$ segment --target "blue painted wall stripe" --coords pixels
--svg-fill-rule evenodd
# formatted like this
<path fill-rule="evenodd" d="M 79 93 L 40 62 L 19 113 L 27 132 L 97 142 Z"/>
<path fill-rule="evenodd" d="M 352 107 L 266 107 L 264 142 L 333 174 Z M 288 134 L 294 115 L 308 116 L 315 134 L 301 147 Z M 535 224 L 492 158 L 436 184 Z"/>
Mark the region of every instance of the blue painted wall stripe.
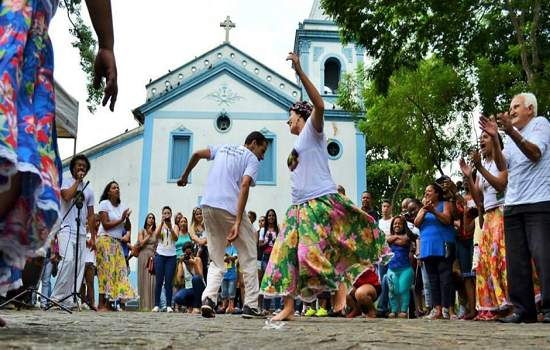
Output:
<path fill-rule="evenodd" d="M 142 161 L 141 176 L 139 204 L 139 218 L 138 227 L 141 227 L 148 213 L 148 209 L 150 186 L 151 167 L 154 121 L 154 117 L 145 118 L 144 138 L 143 145 Z"/>
<path fill-rule="evenodd" d="M 366 141 L 365 136 L 361 131 L 356 130 L 356 161 L 357 171 L 356 169 L 357 177 L 357 202 L 359 206 L 361 202 L 361 198 L 362 192 L 366 190 L 367 186 L 367 178 L 366 169 L 367 165 L 366 162 Z"/>

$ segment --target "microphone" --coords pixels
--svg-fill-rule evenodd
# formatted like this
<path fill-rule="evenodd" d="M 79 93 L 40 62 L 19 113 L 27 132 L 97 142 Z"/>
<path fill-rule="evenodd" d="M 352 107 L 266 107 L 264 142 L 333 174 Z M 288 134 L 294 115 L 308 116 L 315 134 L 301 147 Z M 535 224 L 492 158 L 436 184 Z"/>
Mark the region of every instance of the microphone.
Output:
<path fill-rule="evenodd" d="M 79 209 L 82 208 L 83 204 L 84 199 L 85 201 L 84 191 L 89 184 L 91 182 L 88 180 L 83 187 L 82 190 L 77 191 L 75 195 L 74 200 L 76 205 Z"/>

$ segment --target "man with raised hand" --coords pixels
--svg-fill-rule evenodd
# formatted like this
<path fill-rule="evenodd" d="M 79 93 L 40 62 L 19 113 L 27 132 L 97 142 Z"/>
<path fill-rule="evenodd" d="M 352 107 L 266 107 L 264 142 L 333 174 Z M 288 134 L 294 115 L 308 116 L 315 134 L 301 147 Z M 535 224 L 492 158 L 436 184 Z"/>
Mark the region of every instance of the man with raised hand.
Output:
<path fill-rule="evenodd" d="M 550 323 L 550 253 L 550 239 L 548 235 L 550 224 L 550 123 L 545 117 L 537 117 L 537 99 L 532 93 L 523 93 L 514 97 L 511 103 L 509 112 L 498 114 L 497 119 L 480 116 L 480 127 L 491 136 L 495 154 L 494 161 L 499 171 L 508 170 L 508 185 L 505 197 L 504 222 L 509 296 L 515 307 L 514 315 L 498 320 L 504 323 L 533 323 L 537 321 L 532 273 L 532 259 L 534 260 L 540 284 L 542 297 L 542 311 L 545 323 Z M 498 128 L 506 133 L 507 141 L 502 152 L 498 141 Z"/>

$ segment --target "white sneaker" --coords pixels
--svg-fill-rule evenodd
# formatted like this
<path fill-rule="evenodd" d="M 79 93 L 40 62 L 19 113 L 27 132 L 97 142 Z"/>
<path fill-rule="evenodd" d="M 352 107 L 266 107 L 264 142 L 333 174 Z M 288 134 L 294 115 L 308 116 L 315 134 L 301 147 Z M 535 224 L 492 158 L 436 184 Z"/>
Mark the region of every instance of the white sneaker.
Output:
<path fill-rule="evenodd" d="M 442 308 L 442 312 L 444 320 L 445 319 L 449 319 L 450 317 L 449 313 L 449 309 L 447 308 Z"/>
<path fill-rule="evenodd" d="M 160 312 L 160 310 L 158 306 L 156 306 L 150 311 L 153 312 Z"/>
<path fill-rule="evenodd" d="M 173 313 L 173 309 L 171 307 L 167 307 L 166 310 L 167 313 Z"/>

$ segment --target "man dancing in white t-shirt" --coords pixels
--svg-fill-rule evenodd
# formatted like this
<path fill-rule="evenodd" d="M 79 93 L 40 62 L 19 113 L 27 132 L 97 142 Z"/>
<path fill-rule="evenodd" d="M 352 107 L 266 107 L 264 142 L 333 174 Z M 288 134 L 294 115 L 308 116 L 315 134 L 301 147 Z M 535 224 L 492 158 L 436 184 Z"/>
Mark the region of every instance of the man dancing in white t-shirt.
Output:
<path fill-rule="evenodd" d="M 267 140 L 262 133 L 255 131 L 248 135 L 243 146 L 232 144 L 221 144 L 194 152 L 182 176 L 177 182 L 177 186 L 186 186 L 189 174 L 201 159 L 213 160 L 213 164 L 208 176 L 201 203 L 208 240 L 211 262 L 207 279 L 207 285 L 202 295 L 203 304 L 201 308 L 202 317 L 214 317 L 218 292 L 222 283 L 225 269 L 224 258 L 226 244 L 228 240 L 233 243 L 239 254 L 239 262 L 243 271 L 245 287 L 245 306 L 243 310 L 243 318 L 266 318 L 258 310 L 259 283 L 256 265 L 257 253 L 256 239 L 253 227 L 245 211 L 245 206 L 248 199 L 249 188 L 255 186 L 259 168 L 259 161 L 263 160 L 268 146 Z"/>

